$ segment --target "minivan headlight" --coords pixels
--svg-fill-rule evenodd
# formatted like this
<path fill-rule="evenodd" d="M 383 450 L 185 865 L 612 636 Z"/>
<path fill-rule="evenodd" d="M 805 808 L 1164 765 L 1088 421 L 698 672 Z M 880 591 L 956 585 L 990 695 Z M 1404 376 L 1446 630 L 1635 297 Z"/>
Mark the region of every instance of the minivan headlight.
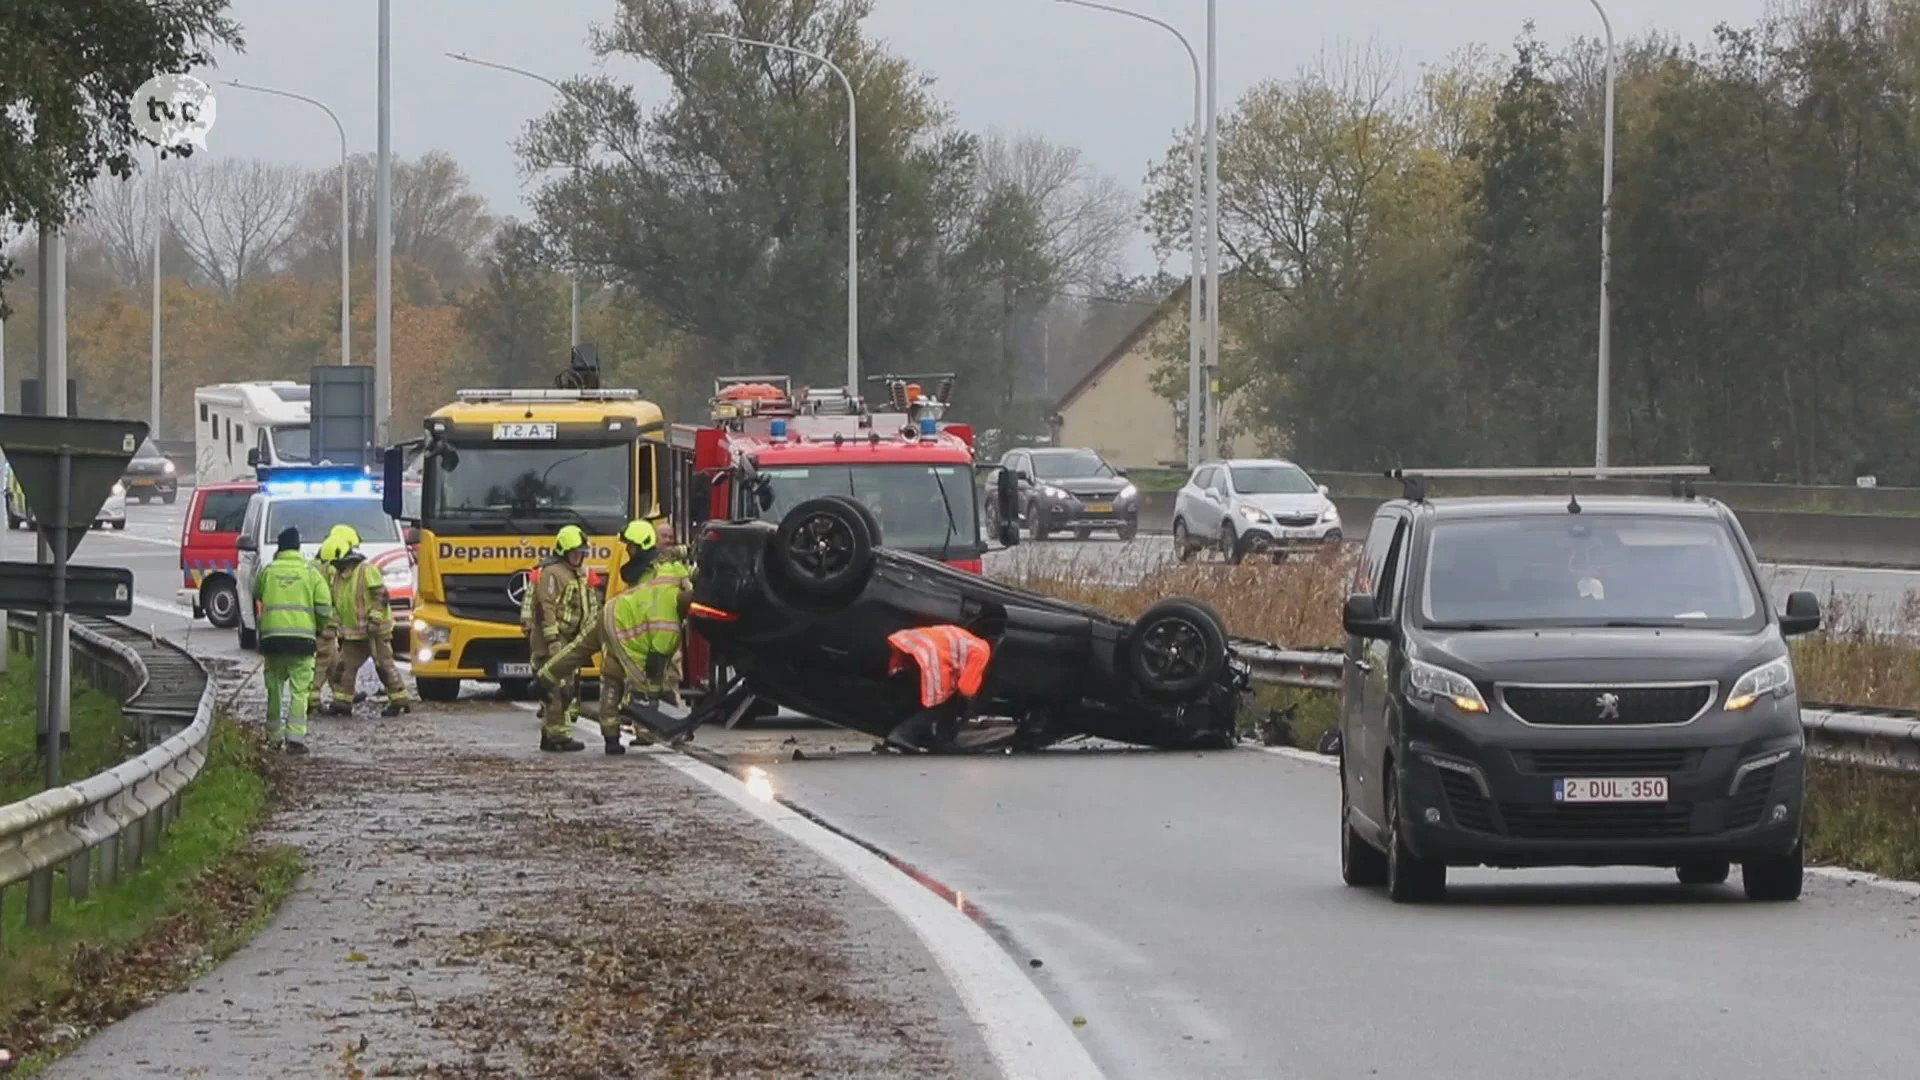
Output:
<path fill-rule="evenodd" d="M 1441 698 L 1449 699 L 1460 711 L 1474 713 L 1488 713 L 1488 706 L 1472 681 L 1454 671 L 1418 661 L 1409 661 L 1408 677 L 1411 693 L 1420 700 L 1431 701 Z"/>
<path fill-rule="evenodd" d="M 1764 697 L 1783 698 L 1793 693 L 1795 687 L 1790 658 L 1783 656 L 1753 669 L 1742 675 L 1731 688 L 1725 707 L 1729 711 L 1739 711 L 1750 707 Z"/>
<path fill-rule="evenodd" d="M 1250 522 L 1263 523 L 1269 521 L 1269 516 L 1266 511 L 1253 506 L 1243 505 L 1238 508 L 1239 514 Z"/>

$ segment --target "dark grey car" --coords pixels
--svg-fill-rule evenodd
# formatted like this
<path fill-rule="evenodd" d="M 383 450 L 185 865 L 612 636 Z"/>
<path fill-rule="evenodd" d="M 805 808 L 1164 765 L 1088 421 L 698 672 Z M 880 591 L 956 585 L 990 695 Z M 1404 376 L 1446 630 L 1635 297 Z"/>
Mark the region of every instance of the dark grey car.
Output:
<path fill-rule="evenodd" d="M 1115 468 L 1089 448 L 1049 448 L 1015 449 L 1003 457 L 1000 468 L 1015 475 L 1022 521 L 1033 540 L 1044 540 L 1054 532 L 1071 531 L 1083 540 L 1096 531 L 1115 531 L 1122 540 L 1131 540 L 1138 532 L 1139 492 L 1127 479 L 1125 471 Z M 991 500 L 987 507 L 990 534 L 998 530 Z"/>
<path fill-rule="evenodd" d="M 161 452 L 150 438 L 143 441 L 126 468 L 123 481 L 128 496 L 144 504 L 157 497 L 166 504 L 173 504 L 177 498 L 178 488 L 177 466 Z"/>

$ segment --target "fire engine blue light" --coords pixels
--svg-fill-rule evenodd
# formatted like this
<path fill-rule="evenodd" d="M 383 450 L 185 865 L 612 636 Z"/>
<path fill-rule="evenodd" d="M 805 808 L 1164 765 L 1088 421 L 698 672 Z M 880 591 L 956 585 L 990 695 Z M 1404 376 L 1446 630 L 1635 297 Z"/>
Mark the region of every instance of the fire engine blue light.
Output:
<path fill-rule="evenodd" d="M 333 466 L 284 466 L 270 470 L 257 470 L 262 490 L 271 495 L 294 495 L 303 494 L 326 495 L 371 495 L 377 492 L 377 486 L 365 469 Z"/>
<path fill-rule="evenodd" d="M 922 416 L 919 421 L 921 435 L 930 436 L 936 434 L 936 421 L 933 417 L 927 416 Z"/>
<path fill-rule="evenodd" d="M 771 436 L 775 439 L 785 439 L 787 436 L 787 427 L 785 419 L 774 419 L 771 423 Z"/>

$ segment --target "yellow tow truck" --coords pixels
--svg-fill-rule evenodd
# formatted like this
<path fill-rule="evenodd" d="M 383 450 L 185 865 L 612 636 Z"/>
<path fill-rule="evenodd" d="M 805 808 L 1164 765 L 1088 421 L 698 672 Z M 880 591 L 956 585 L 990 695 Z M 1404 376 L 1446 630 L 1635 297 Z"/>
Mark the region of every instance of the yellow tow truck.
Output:
<path fill-rule="evenodd" d="M 533 670 L 518 620 L 532 570 L 550 553 L 555 533 L 566 524 L 580 525 L 590 538 L 589 569 L 602 576 L 619 571 L 617 533 L 634 517 L 661 519 L 660 477 L 665 429 L 663 410 L 634 389 L 602 389 L 594 346 L 581 345 L 552 388 L 459 390 L 454 401 L 425 417 L 426 437 L 388 449 L 385 460 L 387 513 L 406 524 L 417 560 L 410 660 L 419 694 L 430 702 L 455 700 L 462 680 L 496 682 L 509 694 L 525 697 L 531 689 Z M 597 681 L 597 665 L 581 673 Z M 417 478 L 417 499 L 407 496 Z"/>

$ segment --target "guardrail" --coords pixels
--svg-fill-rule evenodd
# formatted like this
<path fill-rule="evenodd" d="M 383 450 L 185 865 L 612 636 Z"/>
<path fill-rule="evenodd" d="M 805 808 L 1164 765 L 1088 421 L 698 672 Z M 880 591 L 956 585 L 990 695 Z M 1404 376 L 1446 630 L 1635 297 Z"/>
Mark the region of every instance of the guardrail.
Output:
<path fill-rule="evenodd" d="M 180 647 L 109 620 L 72 618 L 74 673 L 123 699 L 123 713 L 141 725 L 144 741 L 150 741 L 153 725 L 181 719 L 177 703 L 183 692 L 194 692 L 195 704 L 184 728 L 135 758 L 83 780 L 44 792 L 0 808 L 0 906 L 10 887 L 29 881 L 28 925 L 41 926 L 49 920 L 55 875 L 64 874 L 70 897 L 83 900 L 95 885 L 111 886 L 122 873 L 138 869 L 179 814 L 179 795 L 203 770 L 213 723 L 214 684 L 203 667 Z M 34 645 L 32 616 L 13 615 L 8 619 L 8 644 Z M 183 660 L 193 671 L 188 687 L 178 685 L 184 673 L 167 672 L 168 686 L 152 679 L 153 668 L 173 668 Z"/>
<path fill-rule="evenodd" d="M 1920 772 L 1920 711 L 1841 704 L 1806 702 L 1801 706 L 1802 723 L 1808 737 L 1810 752 L 1817 757 L 1899 772 Z M 1232 645 L 1238 658 L 1250 666 L 1255 684 L 1322 691 L 1338 691 L 1343 683 L 1344 654 L 1330 650 L 1285 650 L 1263 643 L 1236 640 Z"/>

